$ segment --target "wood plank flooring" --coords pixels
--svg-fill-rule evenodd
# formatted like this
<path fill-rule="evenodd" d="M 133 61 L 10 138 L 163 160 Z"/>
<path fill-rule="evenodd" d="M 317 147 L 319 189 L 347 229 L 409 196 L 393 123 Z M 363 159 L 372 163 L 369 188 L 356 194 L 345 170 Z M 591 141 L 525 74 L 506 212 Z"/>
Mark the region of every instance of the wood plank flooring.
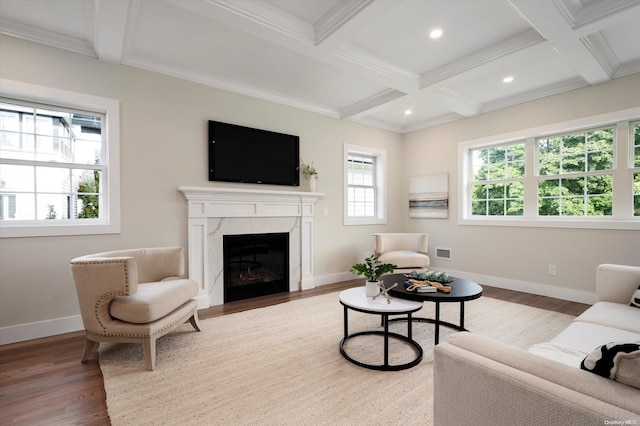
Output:
<path fill-rule="evenodd" d="M 84 339 L 82 331 L 41 339 L 0 346 L 0 425 L 110 425 L 105 402 L 106 397 L 102 375 L 96 356 L 83 365 L 79 361 L 83 348 Z M 199 311 L 200 318 L 205 319 L 332 292 L 362 284 L 362 278 L 319 287 L 315 289 L 292 293 L 285 293 L 229 303 Z M 582 313 L 589 305 L 484 286 L 483 296 L 574 315 Z"/>

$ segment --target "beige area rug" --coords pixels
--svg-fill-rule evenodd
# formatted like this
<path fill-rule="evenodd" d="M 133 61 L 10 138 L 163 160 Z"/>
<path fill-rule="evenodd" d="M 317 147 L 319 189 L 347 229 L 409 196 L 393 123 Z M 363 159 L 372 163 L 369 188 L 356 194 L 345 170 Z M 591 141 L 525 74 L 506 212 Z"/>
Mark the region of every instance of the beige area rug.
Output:
<path fill-rule="evenodd" d="M 424 360 L 414 368 L 397 372 L 381 372 L 358 367 L 341 357 L 338 346 L 343 334 L 343 309 L 338 300 L 338 292 L 202 321 L 203 332 L 197 334 L 188 324 L 160 339 L 157 346 L 156 370 L 152 372 L 145 371 L 141 345 L 101 344 L 100 363 L 104 377 L 108 410 L 113 425 L 419 425 L 432 425 L 432 396 L 433 324 L 413 323 L 414 338 L 424 349 Z M 466 303 L 465 325 L 471 331 L 523 348 L 549 340 L 572 321 L 572 316 L 482 297 Z M 348 351 L 371 362 L 381 359 L 383 341 L 381 336 L 361 336 L 350 341 Z M 349 311 L 349 333 L 380 328 L 380 317 Z M 390 349 L 394 363 L 415 355 L 403 344 L 392 341 Z M 441 316 L 443 320 L 458 323 L 458 303 L 442 305 Z M 434 317 L 434 304 L 427 303 L 415 316 Z M 391 325 L 393 330 L 406 334 L 406 321 Z M 442 343 L 455 331 L 442 327 L 440 337 Z"/>

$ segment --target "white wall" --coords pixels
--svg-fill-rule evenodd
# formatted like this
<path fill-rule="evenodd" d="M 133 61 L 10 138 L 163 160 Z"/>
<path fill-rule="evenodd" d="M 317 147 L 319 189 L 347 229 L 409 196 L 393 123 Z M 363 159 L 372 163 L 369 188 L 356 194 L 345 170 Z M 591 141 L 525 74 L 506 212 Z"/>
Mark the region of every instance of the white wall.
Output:
<path fill-rule="evenodd" d="M 449 219 L 405 219 L 406 230 L 428 232 L 430 236 L 429 244 L 434 266 L 441 269 L 463 272 L 485 284 L 589 302 L 595 290 L 595 269 L 599 263 L 616 263 L 640 265 L 640 231 L 599 230 L 544 228 L 472 226 L 458 225 L 457 146 L 460 142 L 639 106 L 640 102 L 640 73 L 606 83 L 569 92 L 405 135 L 403 142 L 406 169 L 405 180 L 407 188 L 409 177 L 424 174 L 425 167 L 430 173 L 445 172 L 449 173 Z M 451 249 L 452 261 L 438 260 L 434 258 L 435 246 Z M 547 274 L 549 264 L 557 265 L 557 276 Z M 407 208 L 403 217 L 409 217 Z"/>
<path fill-rule="evenodd" d="M 81 328 L 76 296 L 68 262 L 76 256 L 115 249 L 167 245 L 187 246 L 186 201 L 176 189 L 180 185 L 246 187 L 241 184 L 215 184 L 207 181 L 207 124 L 210 119 L 298 135 L 301 139 L 301 158 L 306 162 L 313 161 L 319 172 L 318 190 L 326 195 L 316 206 L 315 271 L 320 283 L 343 279 L 350 265 L 360 260 L 373 249 L 371 234 L 381 228 L 368 226 L 344 227 L 342 223 L 342 145 L 346 143 L 369 146 L 387 150 L 389 164 L 401 163 L 401 135 L 264 101 L 129 67 L 104 64 L 96 59 L 3 36 L 0 40 L 0 74 L 2 78 L 112 98 L 120 100 L 121 118 L 121 175 L 122 233 L 115 235 L 33 238 L 4 238 L 0 240 L 0 342 L 49 334 L 54 330 Z M 401 194 L 389 193 L 389 229 L 397 230 L 403 225 Z M 387 180 L 391 188 L 401 186 L 402 175 L 391 175 Z M 260 188 L 301 190 L 301 188 L 252 185 Z"/>

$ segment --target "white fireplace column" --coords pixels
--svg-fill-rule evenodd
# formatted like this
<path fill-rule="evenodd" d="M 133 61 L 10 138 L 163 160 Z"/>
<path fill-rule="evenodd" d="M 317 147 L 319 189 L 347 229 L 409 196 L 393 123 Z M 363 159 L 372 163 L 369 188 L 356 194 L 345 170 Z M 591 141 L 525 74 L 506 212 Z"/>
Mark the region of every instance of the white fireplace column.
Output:
<path fill-rule="evenodd" d="M 224 303 L 222 260 L 222 235 L 249 234 L 279 232 L 288 232 L 290 236 L 290 291 L 310 289 L 315 287 L 313 263 L 314 231 L 313 226 L 315 203 L 324 195 L 320 193 L 268 190 L 180 186 L 177 190 L 182 193 L 188 202 L 188 253 L 189 277 L 199 283 L 198 308 L 200 309 Z"/>

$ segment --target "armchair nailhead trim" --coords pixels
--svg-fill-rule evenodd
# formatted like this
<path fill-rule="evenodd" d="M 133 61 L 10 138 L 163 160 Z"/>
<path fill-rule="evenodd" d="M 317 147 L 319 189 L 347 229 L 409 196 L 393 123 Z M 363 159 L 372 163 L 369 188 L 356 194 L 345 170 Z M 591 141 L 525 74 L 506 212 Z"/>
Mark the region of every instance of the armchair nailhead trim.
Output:
<path fill-rule="evenodd" d="M 130 284 L 129 277 L 129 273 L 127 263 L 120 260 L 106 260 L 102 261 L 95 261 L 81 262 L 84 264 L 103 265 L 101 264 L 122 264 L 124 270 L 125 292 L 115 292 L 107 293 L 103 295 L 99 298 L 94 306 L 94 313 L 96 320 L 102 328 L 103 334 L 106 335 L 106 328 L 105 324 L 101 320 L 99 314 L 99 309 L 102 304 L 106 302 L 110 302 L 114 297 L 119 296 L 125 296 L 129 294 Z M 131 337 L 137 337 L 136 335 Z"/>

